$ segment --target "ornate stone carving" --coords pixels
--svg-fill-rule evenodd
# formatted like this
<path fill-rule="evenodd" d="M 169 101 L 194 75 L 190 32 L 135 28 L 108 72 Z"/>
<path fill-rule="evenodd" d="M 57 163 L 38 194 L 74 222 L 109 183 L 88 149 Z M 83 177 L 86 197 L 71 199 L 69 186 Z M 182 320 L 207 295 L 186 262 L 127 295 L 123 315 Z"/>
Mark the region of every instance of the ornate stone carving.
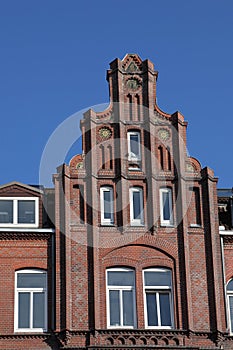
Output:
<path fill-rule="evenodd" d="M 129 90 L 133 90 L 134 91 L 139 89 L 141 85 L 141 83 L 138 79 L 132 78 L 128 79 L 126 82 L 126 86 Z"/>
<path fill-rule="evenodd" d="M 167 141 L 170 137 L 170 133 L 167 129 L 163 128 L 162 128 L 158 131 L 158 135 L 161 141 Z"/>
<path fill-rule="evenodd" d="M 106 140 L 110 138 L 112 136 L 112 132 L 109 128 L 105 127 L 101 127 L 103 128 L 100 128 L 98 133 L 102 140 Z"/>

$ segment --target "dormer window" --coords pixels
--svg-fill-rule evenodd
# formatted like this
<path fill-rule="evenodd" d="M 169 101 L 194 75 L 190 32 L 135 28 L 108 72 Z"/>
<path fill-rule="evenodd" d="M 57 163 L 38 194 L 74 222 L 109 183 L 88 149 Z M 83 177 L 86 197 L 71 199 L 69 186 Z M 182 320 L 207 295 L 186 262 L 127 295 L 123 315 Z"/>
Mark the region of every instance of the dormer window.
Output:
<path fill-rule="evenodd" d="M 141 159 L 141 155 L 140 136 L 140 132 L 136 131 L 130 131 L 127 133 L 128 143 L 128 160 L 131 161 L 140 161 Z"/>
<path fill-rule="evenodd" d="M 39 222 L 38 213 L 39 203 L 38 198 L 32 197 L 14 197 L 16 198 L 8 197 L 0 197 L 0 227 L 13 227 L 17 226 L 26 227 L 38 227 L 38 220 Z"/>

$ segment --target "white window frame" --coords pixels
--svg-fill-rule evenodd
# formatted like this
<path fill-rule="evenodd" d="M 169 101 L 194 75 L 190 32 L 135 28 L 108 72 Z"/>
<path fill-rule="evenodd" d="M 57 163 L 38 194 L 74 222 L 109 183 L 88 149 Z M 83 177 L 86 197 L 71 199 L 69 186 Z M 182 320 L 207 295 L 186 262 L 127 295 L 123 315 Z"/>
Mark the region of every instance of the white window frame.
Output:
<path fill-rule="evenodd" d="M 107 314 L 107 327 L 110 328 L 128 328 L 132 329 L 136 327 L 136 307 L 135 286 L 135 278 L 136 278 L 134 269 L 126 268 L 122 268 L 118 267 L 120 268 L 110 268 L 106 269 L 106 292 L 107 294 L 106 298 Z M 122 286 L 108 285 L 108 272 L 112 272 L 113 271 L 121 272 L 129 271 L 134 272 L 134 285 L 132 286 Z M 109 292 L 113 290 L 120 291 L 120 314 L 121 324 L 116 326 L 114 325 L 110 325 L 110 294 Z M 132 291 L 133 299 L 133 316 L 134 324 L 133 326 L 123 325 L 123 300 L 122 295 L 124 290 L 128 291 Z"/>
<path fill-rule="evenodd" d="M 46 332 L 47 330 L 47 317 L 48 309 L 47 311 L 48 306 L 47 305 L 47 273 L 45 270 L 29 269 L 22 269 L 24 270 L 19 270 L 15 272 L 15 302 L 14 323 L 14 331 L 17 332 Z M 44 316 L 45 314 L 44 324 L 44 328 L 33 328 L 32 324 L 33 320 L 33 300 L 32 296 L 34 292 L 43 292 L 45 295 Z M 44 288 L 29 288 L 31 287 L 23 288 L 18 288 L 17 285 L 17 278 L 18 274 L 22 274 L 23 273 L 31 273 L 46 274 L 46 287 Z M 19 304 L 19 293 L 26 292 L 30 293 L 30 328 L 19 328 L 18 326 Z"/>
<path fill-rule="evenodd" d="M 173 288 L 171 283 L 171 286 L 146 286 L 145 283 L 145 272 L 164 272 L 171 271 L 171 270 L 164 268 L 149 268 L 143 270 L 143 283 L 144 305 L 144 314 L 145 328 L 152 329 L 173 329 L 174 327 L 174 316 L 173 295 Z M 172 326 L 165 326 L 161 325 L 161 318 L 160 307 L 159 294 L 161 294 L 164 292 L 169 292 L 170 309 L 171 325 Z M 156 304 L 157 308 L 158 326 L 149 326 L 148 323 L 147 302 L 147 293 L 156 293 Z"/>
<path fill-rule="evenodd" d="M 13 223 L 0 223 L 0 227 L 38 227 L 39 225 L 39 198 L 37 197 L 0 197 L 0 200 L 12 201 L 13 203 Z M 35 203 L 35 223 L 18 223 L 18 201 L 34 201 Z"/>
<path fill-rule="evenodd" d="M 168 187 L 166 188 L 160 188 L 160 218 L 161 226 L 172 226 L 174 225 L 173 210 L 172 191 L 172 189 Z M 168 193 L 169 197 L 168 196 L 169 200 L 170 215 L 170 219 L 169 220 L 165 220 L 164 217 L 164 208 L 163 197 L 163 193 Z"/>
<path fill-rule="evenodd" d="M 101 224 L 104 225 L 113 225 L 114 223 L 114 211 L 113 194 L 113 187 L 109 186 L 102 186 L 100 189 L 100 198 L 101 216 Z M 111 218 L 106 219 L 104 216 L 105 213 L 104 192 L 110 192 L 110 196 L 111 202 L 110 201 L 111 209 Z"/>
<path fill-rule="evenodd" d="M 233 299 L 233 289 L 228 291 L 228 285 L 233 279 L 230 279 L 227 284 L 226 289 L 227 305 L 227 314 L 229 330 L 231 335 L 233 334 L 233 321 L 231 324 L 231 317 L 230 306 L 230 302 L 229 300 L 231 296 Z M 233 319 L 233 314 L 232 317 Z"/>
<path fill-rule="evenodd" d="M 141 141 L 140 132 L 138 131 L 128 131 L 127 134 L 128 150 L 128 160 L 131 161 L 140 161 L 141 159 Z M 131 148 L 130 139 L 131 135 L 137 135 L 138 137 L 138 142 L 137 140 L 139 147 L 139 154 L 138 156 L 134 155 L 135 154 L 131 152 Z"/>
<path fill-rule="evenodd" d="M 143 188 L 139 187 L 132 187 L 129 189 L 130 201 L 130 222 L 131 226 L 143 226 L 144 224 L 144 209 L 143 192 Z M 134 210 L 133 197 L 133 193 L 136 192 L 140 193 L 140 206 L 142 209 L 141 213 L 140 214 L 140 218 L 136 219 L 134 217 Z"/>

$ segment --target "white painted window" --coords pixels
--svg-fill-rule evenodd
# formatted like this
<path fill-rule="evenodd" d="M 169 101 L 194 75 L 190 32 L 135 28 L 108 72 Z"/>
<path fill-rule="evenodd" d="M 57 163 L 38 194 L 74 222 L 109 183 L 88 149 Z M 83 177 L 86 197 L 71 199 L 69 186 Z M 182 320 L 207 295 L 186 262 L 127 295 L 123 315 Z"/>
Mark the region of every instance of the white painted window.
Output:
<path fill-rule="evenodd" d="M 20 270 L 15 273 L 15 332 L 43 332 L 47 330 L 47 272 L 40 270 Z"/>
<path fill-rule="evenodd" d="M 140 132 L 136 131 L 130 131 L 127 133 L 128 145 L 128 160 L 135 161 L 140 161 L 141 159 L 141 151 L 140 136 Z"/>
<path fill-rule="evenodd" d="M 146 328 L 173 328 L 173 318 L 172 285 L 172 280 L 171 271 L 167 269 L 163 268 L 151 268 L 143 270 L 144 292 L 144 298 L 145 320 L 145 324 Z"/>
<path fill-rule="evenodd" d="M 228 322 L 230 330 L 230 333 L 233 334 L 233 279 L 232 279 L 228 282 L 227 287 L 227 296 L 228 314 Z"/>
<path fill-rule="evenodd" d="M 143 192 L 142 188 L 138 187 L 133 187 L 131 188 L 130 189 L 130 222 L 132 226 L 139 226 L 144 225 L 144 216 L 143 197 Z"/>
<path fill-rule="evenodd" d="M 15 227 L 13 226 L 22 227 L 38 227 L 39 223 L 39 199 L 35 197 L 0 197 L 0 227 Z"/>
<path fill-rule="evenodd" d="M 113 188 L 109 186 L 105 186 L 100 188 L 100 194 L 101 214 L 101 224 L 104 225 L 112 225 L 114 222 L 114 214 L 113 195 Z"/>
<path fill-rule="evenodd" d="M 166 226 L 173 225 L 173 217 L 172 198 L 172 192 L 171 188 L 161 188 L 160 191 L 160 216 L 161 224 L 162 226 Z"/>
<path fill-rule="evenodd" d="M 107 289 L 107 317 L 108 327 L 123 328 L 132 328 L 136 327 L 136 317 L 135 294 L 135 274 L 134 270 L 126 268 L 111 268 L 106 271 Z"/>

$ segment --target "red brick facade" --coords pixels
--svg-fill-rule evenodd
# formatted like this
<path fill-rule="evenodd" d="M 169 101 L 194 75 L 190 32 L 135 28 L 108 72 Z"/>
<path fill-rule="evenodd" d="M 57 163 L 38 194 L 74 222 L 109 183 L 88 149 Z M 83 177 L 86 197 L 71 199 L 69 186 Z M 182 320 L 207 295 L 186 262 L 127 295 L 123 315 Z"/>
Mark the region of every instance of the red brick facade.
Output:
<path fill-rule="evenodd" d="M 189 157 L 186 151 L 186 133 L 187 123 L 179 112 L 170 115 L 160 110 L 156 104 L 156 83 L 158 74 L 149 60 L 142 61 L 139 56 L 129 54 L 122 60 L 116 59 L 110 65 L 107 75 L 110 92 L 110 106 L 103 112 L 87 111 L 80 123 L 82 132 L 83 154 L 75 156 L 68 165 L 61 165 L 54 176 L 55 196 L 55 232 L 44 224 L 41 198 L 48 194 L 39 190 L 16 184 L 0 188 L 0 197 L 37 196 L 40 202 L 40 226 L 43 231 L 34 230 L 22 232 L 1 230 L 0 268 L 3 287 L 0 293 L 0 306 L 3 321 L 0 326 L 0 349 L 7 349 L 154 349 L 233 349 L 227 316 L 221 245 L 219 232 L 216 179 L 209 168 L 201 169 L 200 163 L 196 159 Z M 14 311 L 15 271 L 23 269 L 39 269 L 47 271 L 48 306 L 47 329 L 43 333 L 14 331 Z M 115 287 L 110 289 L 107 274 L 115 269 L 121 271 L 133 271 L 134 285 L 126 288 L 134 297 L 134 319 L 128 328 L 124 320 L 127 307 L 123 300 L 124 294 Z M 148 270 L 157 273 L 168 272 L 171 277 L 171 285 L 154 290 L 146 285 L 145 274 Z M 111 319 L 113 311 L 110 296 L 112 290 L 119 292 L 119 309 L 123 317 L 118 325 Z M 232 243 L 225 243 L 225 268 L 227 281 L 233 276 L 232 261 Z M 149 321 L 148 295 L 155 295 L 160 321 Z M 169 321 L 162 321 L 162 296 L 169 295 Z M 111 213 L 105 209 L 102 197 L 105 190 L 110 197 Z"/>

